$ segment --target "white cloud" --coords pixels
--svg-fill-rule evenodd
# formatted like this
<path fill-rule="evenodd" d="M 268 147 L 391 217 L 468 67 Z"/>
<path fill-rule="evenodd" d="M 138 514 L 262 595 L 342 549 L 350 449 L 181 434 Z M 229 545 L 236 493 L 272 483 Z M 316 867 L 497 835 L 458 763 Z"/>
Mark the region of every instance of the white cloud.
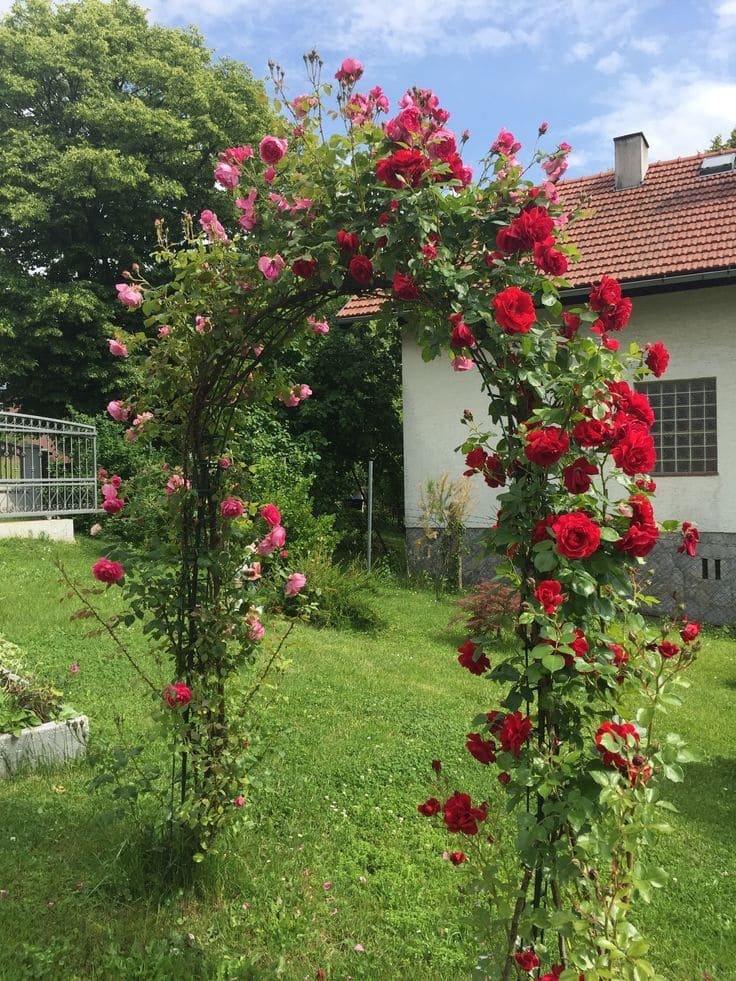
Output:
<path fill-rule="evenodd" d="M 719 26 L 724 27 L 736 27 L 736 0 L 720 0 L 715 7 L 715 12 L 719 22 Z"/>
<path fill-rule="evenodd" d="M 597 60 L 595 67 L 601 72 L 605 74 L 614 74 L 618 72 L 624 64 L 624 59 L 619 52 L 615 51 Z"/>
<path fill-rule="evenodd" d="M 666 159 L 689 155 L 706 149 L 716 134 L 730 131 L 734 124 L 734 108 L 736 104 L 736 81 L 711 78 L 698 70 L 676 66 L 668 69 L 656 68 L 646 78 L 630 74 L 622 77 L 607 97 L 609 109 L 572 129 L 595 139 L 601 150 L 593 155 L 603 166 L 611 167 L 613 154 L 611 142 L 615 136 L 638 131 L 643 131 L 650 145 L 650 160 Z"/>
<path fill-rule="evenodd" d="M 592 55 L 595 49 L 592 43 L 585 41 L 579 41 L 572 45 L 568 54 L 569 60 L 580 61 L 585 61 Z"/>
<path fill-rule="evenodd" d="M 664 36 L 660 35 L 654 36 L 647 36 L 636 38 L 632 38 L 629 42 L 630 46 L 635 50 L 650 55 L 655 55 L 659 54 L 665 41 Z"/>

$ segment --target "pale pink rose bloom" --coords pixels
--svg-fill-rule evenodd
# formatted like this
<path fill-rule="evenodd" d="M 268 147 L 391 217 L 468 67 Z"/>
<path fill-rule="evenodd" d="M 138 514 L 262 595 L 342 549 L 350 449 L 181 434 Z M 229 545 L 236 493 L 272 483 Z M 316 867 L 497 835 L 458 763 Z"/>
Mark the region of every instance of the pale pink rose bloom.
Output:
<path fill-rule="evenodd" d="M 220 468 L 224 470 L 228 469 L 232 465 L 232 461 L 228 458 L 221 458 L 219 462 Z"/>
<path fill-rule="evenodd" d="M 272 167 L 268 167 L 264 172 L 263 176 L 265 181 L 269 184 L 273 182 L 277 174 L 276 170 Z"/>
<path fill-rule="evenodd" d="M 220 163 L 214 171 L 215 180 L 223 187 L 232 190 L 238 186 L 240 175 L 239 169 L 235 166 L 225 163 Z"/>
<path fill-rule="evenodd" d="M 254 207 L 254 203 L 257 196 L 257 190 L 251 190 L 247 196 L 236 199 L 235 204 L 243 213 L 239 220 L 240 226 L 246 230 L 252 230 L 257 223 Z"/>
<path fill-rule="evenodd" d="M 543 161 L 541 165 L 547 176 L 548 181 L 555 183 L 559 180 L 568 168 L 568 161 L 563 157 L 559 157 Z"/>
<path fill-rule="evenodd" d="M 327 321 L 318 321 L 312 316 L 307 317 L 307 323 L 315 334 L 319 335 L 323 335 L 328 333 L 330 329 Z"/>
<path fill-rule="evenodd" d="M 363 953 L 366 951 L 365 950 L 364 946 L 360 943 L 359 943 L 354 946 L 354 950 L 359 953 Z"/>
<path fill-rule="evenodd" d="M 126 283 L 120 283 L 115 286 L 118 294 L 118 300 L 124 305 L 133 308 L 138 307 L 143 301 L 143 295 L 139 289 Z"/>
<path fill-rule="evenodd" d="M 245 799 L 241 794 L 234 799 L 234 803 L 236 807 L 243 807 L 245 803 Z M 247 904 L 243 904 L 244 906 Z"/>
<path fill-rule="evenodd" d="M 114 339 L 108 338 L 107 341 L 108 343 L 109 353 L 117 357 L 127 358 L 129 353 L 127 347 Z"/>
<path fill-rule="evenodd" d="M 462 372 L 472 370 L 474 366 L 472 359 L 462 356 L 456 356 L 452 362 L 452 367 L 455 372 Z"/>
<path fill-rule="evenodd" d="M 287 150 L 288 144 L 286 140 L 270 135 L 266 135 L 261 141 L 259 145 L 259 152 L 261 160 L 268 165 L 271 166 L 279 162 L 283 157 Z"/>
<path fill-rule="evenodd" d="M 313 393 L 310 387 L 306 384 L 302 384 L 298 386 L 298 394 L 300 399 L 304 400 L 310 397 Z"/>
<path fill-rule="evenodd" d="M 103 529 L 102 525 L 96 522 L 90 529 L 89 536 L 95 537 L 102 533 Z"/>
<path fill-rule="evenodd" d="M 317 105 L 317 100 L 316 96 L 305 93 L 298 96 L 291 101 L 290 105 L 294 114 L 297 119 L 303 119 L 313 107 Z"/>
<path fill-rule="evenodd" d="M 290 209 L 292 215 L 300 210 L 304 210 L 308 211 L 313 205 L 313 199 L 294 197 L 294 202 Z"/>
<path fill-rule="evenodd" d="M 281 194 L 270 192 L 268 195 L 269 200 L 273 202 L 281 213 L 291 210 L 287 199 Z"/>
<path fill-rule="evenodd" d="M 227 236 L 223 227 L 219 221 L 216 214 L 208 209 L 201 211 L 199 222 L 206 234 L 212 239 L 216 239 L 222 241 L 226 241 Z"/>
<path fill-rule="evenodd" d="M 185 481 L 183 477 L 178 474 L 172 474 L 166 484 L 165 491 L 166 497 L 176 493 L 183 488 L 190 489 L 190 481 Z"/>
<path fill-rule="evenodd" d="M 331 881 L 327 881 L 323 882 L 323 889 L 326 891 L 330 891 L 332 887 L 332 885 Z"/>
<path fill-rule="evenodd" d="M 278 278 L 285 265 L 284 260 L 278 253 L 272 258 L 266 255 L 260 257 L 257 264 L 260 271 L 267 280 L 274 280 Z"/>
<path fill-rule="evenodd" d="M 279 524 L 272 527 L 272 528 L 267 537 L 270 538 L 271 542 L 278 548 L 283 547 L 286 541 L 287 534 L 285 528 Z"/>
<path fill-rule="evenodd" d="M 561 213 L 553 219 L 553 223 L 556 228 L 563 228 L 570 220 L 570 213 Z"/>
<path fill-rule="evenodd" d="M 256 581 L 262 577 L 261 566 L 261 562 L 253 562 L 251 565 L 244 568 L 243 573 L 244 578 L 248 581 Z"/>
<path fill-rule="evenodd" d="M 79 664 L 75 662 L 70 667 L 70 672 L 74 674 L 78 673 L 80 669 Z"/>
<path fill-rule="evenodd" d="M 285 407 L 296 407 L 301 401 L 299 397 L 293 389 L 292 389 L 287 397 L 282 397 L 281 400 Z"/>
<path fill-rule="evenodd" d="M 113 499 L 117 497 L 117 489 L 114 485 L 110 484 L 104 484 L 101 489 L 103 498 L 107 500 Z"/>
<path fill-rule="evenodd" d="M 260 541 L 256 547 L 257 554 L 263 557 L 271 555 L 276 549 L 276 545 L 272 542 L 270 534 L 268 534 Z"/>
<path fill-rule="evenodd" d="M 248 637 L 252 642 L 259 642 L 265 635 L 265 628 L 259 620 L 253 619 L 254 620 L 249 620 L 250 626 Z"/>
<path fill-rule="evenodd" d="M 550 203 L 556 204 L 560 202 L 559 192 L 555 184 L 550 181 L 546 181 L 542 183 L 542 188 Z"/>
<path fill-rule="evenodd" d="M 351 58 L 347 58 L 342 61 L 340 69 L 335 73 L 335 77 L 339 82 L 347 84 L 358 81 L 363 73 L 363 65 L 359 60 Z"/>
<path fill-rule="evenodd" d="M 107 413 L 116 421 L 121 422 L 126 421 L 130 413 L 130 408 L 124 405 L 124 403 L 118 400 L 114 400 L 107 404 Z"/>
<path fill-rule="evenodd" d="M 143 426 L 154 417 L 152 412 L 144 412 L 134 417 L 133 421 L 133 425 L 139 427 Z"/>
<path fill-rule="evenodd" d="M 286 583 L 284 592 L 287 597 L 292 597 L 297 595 L 306 585 L 306 577 L 301 573 L 296 572 L 290 576 Z"/>
<path fill-rule="evenodd" d="M 210 331 L 214 328 L 209 317 L 204 317 L 201 315 L 196 315 L 195 320 L 195 329 L 198 333 L 202 333 L 206 331 Z"/>
<path fill-rule="evenodd" d="M 170 328 L 168 325 L 164 325 L 159 328 L 158 333 L 160 337 L 167 337 L 170 333 Z"/>

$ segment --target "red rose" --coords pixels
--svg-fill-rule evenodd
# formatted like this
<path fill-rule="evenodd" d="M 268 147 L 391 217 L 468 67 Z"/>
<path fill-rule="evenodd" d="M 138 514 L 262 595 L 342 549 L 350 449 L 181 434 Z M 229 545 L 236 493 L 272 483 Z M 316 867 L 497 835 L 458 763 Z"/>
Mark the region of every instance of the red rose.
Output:
<path fill-rule="evenodd" d="M 612 435 L 612 430 L 610 424 L 604 421 L 596 419 L 587 419 L 579 421 L 573 428 L 572 435 L 575 441 L 582 447 L 597 447 L 603 445 Z"/>
<path fill-rule="evenodd" d="M 564 325 L 560 332 L 564 337 L 571 341 L 580 327 L 581 320 L 579 316 L 566 312 L 564 312 L 560 315 Z"/>
<path fill-rule="evenodd" d="M 478 831 L 478 822 L 485 821 L 487 816 L 485 805 L 473 808 L 471 798 L 468 794 L 455 792 L 446 802 L 444 806 L 444 821 L 449 831 L 463 833 L 469 835 L 475 835 Z"/>
<path fill-rule="evenodd" d="M 462 314 L 454 314 L 448 318 L 453 325 L 450 341 L 452 346 L 459 349 L 465 347 L 472 347 L 476 342 L 475 338 L 471 330 L 462 320 Z"/>
<path fill-rule="evenodd" d="M 467 856 L 462 852 L 456 852 L 458 851 L 449 853 L 449 859 L 454 866 L 457 866 L 467 861 Z"/>
<path fill-rule="evenodd" d="M 591 477 L 600 473 L 597 467 L 584 458 L 580 457 L 570 465 L 564 468 L 563 473 L 563 482 L 567 490 L 573 494 L 579 494 L 587 492 L 591 485 Z"/>
<path fill-rule="evenodd" d="M 269 503 L 261 508 L 259 512 L 260 516 L 272 527 L 281 525 L 282 515 L 276 505 Z"/>
<path fill-rule="evenodd" d="M 530 973 L 540 965 L 539 957 L 531 950 L 525 950 L 514 955 L 516 961 L 520 968 L 525 971 Z"/>
<path fill-rule="evenodd" d="M 647 344 L 646 349 L 648 353 L 645 362 L 655 376 L 660 378 L 664 373 L 668 365 L 670 357 L 669 353 L 663 343 L 659 342 L 653 344 Z"/>
<path fill-rule="evenodd" d="M 499 773 L 497 778 L 499 782 L 503 785 L 507 785 L 510 781 L 511 777 L 508 772 L 504 771 L 504 772 Z"/>
<path fill-rule="evenodd" d="M 556 549 L 559 554 L 569 559 L 581 559 L 586 558 L 593 554 L 599 547 L 601 538 L 600 528 L 583 513 L 578 511 L 560 515 L 555 518 L 552 524 L 552 528 L 556 536 Z"/>
<path fill-rule="evenodd" d="M 531 541 L 532 545 L 545 541 L 550 539 L 549 531 L 556 519 L 555 515 L 550 515 L 545 518 L 537 521 L 532 532 Z"/>
<path fill-rule="evenodd" d="M 604 275 L 596 286 L 592 287 L 589 298 L 591 309 L 597 312 L 605 310 L 608 307 L 616 305 L 622 299 L 621 285 L 614 279 Z"/>
<path fill-rule="evenodd" d="M 553 231 L 554 224 L 547 211 L 544 207 L 534 206 L 523 211 L 517 217 L 513 219 L 508 227 L 500 230 L 497 236 L 497 247 L 508 255 L 521 251 L 529 251 L 533 249 L 536 243 L 546 243 Z"/>
<path fill-rule="evenodd" d="M 687 644 L 692 642 L 699 636 L 701 628 L 701 624 L 695 620 L 686 624 L 680 632 L 680 636 L 683 642 Z"/>
<path fill-rule="evenodd" d="M 496 321 L 503 328 L 506 333 L 527 333 L 536 319 L 532 297 L 527 293 L 517 287 L 512 286 L 507 288 L 496 295 L 492 302 Z"/>
<path fill-rule="evenodd" d="M 580 628 L 575 628 L 574 633 L 575 637 L 569 646 L 573 652 L 574 657 L 581 658 L 589 651 L 589 645 L 582 629 Z M 572 665 L 574 659 L 568 655 L 564 655 L 566 664 L 568 667 Z"/>
<path fill-rule="evenodd" d="M 350 233 L 340 229 L 337 233 L 337 241 L 340 249 L 344 251 L 355 252 L 359 249 L 359 236 L 355 233 Z"/>
<path fill-rule="evenodd" d="M 613 664 L 616 666 L 621 666 L 629 661 L 629 654 L 621 645 L 611 644 L 607 647 L 613 654 Z"/>
<path fill-rule="evenodd" d="M 653 467 L 656 461 L 656 451 L 653 438 L 642 429 L 630 431 L 621 439 L 616 442 L 612 449 L 612 454 L 615 462 L 628 476 L 634 476 L 639 473 L 648 473 Z"/>
<path fill-rule="evenodd" d="M 632 310 L 632 301 L 628 298 L 622 298 L 616 305 L 604 311 L 600 311 L 598 322 L 602 324 L 604 331 L 619 331 L 625 327 L 630 318 Z M 616 340 L 616 347 L 610 348 L 614 350 L 619 346 Z"/>
<path fill-rule="evenodd" d="M 558 606 L 563 602 L 566 597 L 562 592 L 562 588 L 560 582 L 555 580 L 543 580 L 537 587 L 534 593 L 535 598 L 539 600 L 547 614 L 554 614 L 557 610 Z"/>
<path fill-rule="evenodd" d="M 367 256 L 361 255 L 357 255 L 352 258 L 349 264 L 348 270 L 353 279 L 359 284 L 364 286 L 369 284 L 373 275 L 373 266 L 371 261 Z"/>
<path fill-rule="evenodd" d="M 595 741 L 598 751 L 603 754 L 603 763 L 607 766 L 615 766 L 619 768 L 625 768 L 627 764 L 621 754 L 607 750 L 602 744 L 602 739 L 607 734 L 621 741 L 625 746 L 631 746 L 630 738 L 636 744 L 639 740 L 639 736 L 633 723 L 623 723 L 619 724 L 611 721 L 606 721 L 599 728 L 595 736 Z"/>
<path fill-rule="evenodd" d="M 477 659 L 474 655 L 480 650 L 480 647 L 467 640 L 463 646 L 457 649 L 459 654 L 458 661 L 461 666 L 469 670 L 472 674 L 481 675 L 490 668 L 490 662 L 486 654 L 481 652 Z"/>
<path fill-rule="evenodd" d="M 441 812 L 442 806 L 439 800 L 435 797 L 431 797 L 426 801 L 418 806 L 417 811 L 424 816 L 433 816 L 433 815 Z"/>
<path fill-rule="evenodd" d="M 555 240 L 550 237 L 546 242 L 535 242 L 533 252 L 535 265 L 543 272 L 556 277 L 562 276 L 567 271 L 568 263 L 566 256 L 562 253 L 554 248 Z"/>
<path fill-rule="evenodd" d="M 496 747 L 495 743 L 491 740 L 485 740 L 477 733 L 468 733 L 466 736 L 467 740 L 466 747 L 471 755 L 478 761 L 486 765 L 495 761 L 496 757 L 495 751 Z"/>
<path fill-rule="evenodd" d="M 177 682 L 167 686 L 164 691 L 164 696 L 166 701 L 170 707 L 174 708 L 180 705 L 185 706 L 191 701 L 192 697 L 191 689 L 185 683 Z"/>
<path fill-rule="evenodd" d="M 565 431 L 555 426 L 534 428 L 526 433 L 526 443 L 524 450 L 526 457 L 533 463 L 539 466 L 548 467 L 559 461 L 562 456 L 569 451 L 569 437 Z"/>
<path fill-rule="evenodd" d="M 522 716 L 521 712 L 517 711 L 506 716 L 498 734 L 503 750 L 511 753 L 518 759 L 522 747 L 526 741 L 532 729 L 532 722 L 530 718 Z"/>
<path fill-rule="evenodd" d="M 314 274 L 317 268 L 317 260 L 313 259 L 298 259 L 293 262 L 291 268 L 294 275 L 303 278 L 311 278 Z"/>
<path fill-rule="evenodd" d="M 489 454 L 486 459 L 483 469 L 483 473 L 485 482 L 489 487 L 494 488 L 504 486 L 506 479 L 506 475 L 500 458 L 495 454 Z"/>
<path fill-rule="evenodd" d="M 659 535 L 659 531 L 655 524 L 641 524 L 632 523 L 624 536 L 613 543 L 617 550 L 635 557 L 645 557 L 652 551 L 657 542 Z"/>
<path fill-rule="evenodd" d="M 657 649 L 661 656 L 667 659 L 674 657 L 680 653 L 680 648 L 679 646 L 668 641 L 664 641 L 662 644 L 658 645 Z"/>
<path fill-rule="evenodd" d="M 653 480 L 640 478 L 635 481 L 635 485 L 641 490 L 647 491 L 653 493 L 656 489 L 656 484 Z"/>
<path fill-rule="evenodd" d="M 399 271 L 396 271 L 392 284 L 395 295 L 400 299 L 409 301 L 418 299 L 420 294 L 419 289 L 411 276 L 403 274 Z"/>
<path fill-rule="evenodd" d="M 449 155 L 444 162 L 448 164 L 450 169 L 450 175 L 438 174 L 435 179 L 441 181 L 451 179 L 459 181 L 463 187 L 467 187 L 470 183 L 472 179 L 472 168 L 465 165 L 458 154 L 454 153 Z"/>
<path fill-rule="evenodd" d="M 419 150 L 409 149 L 400 149 L 389 157 L 379 160 L 376 165 L 376 175 L 378 180 L 390 187 L 398 189 L 406 186 L 417 187 L 430 165 L 428 160 Z"/>
<path fill-rule="evenodd" d="M 699 530 L 690 522 L 686 521 L 682 523 L 681 530 L 683 538 L 682 544 L 677 549 L 678 553 L 686 553 L 691 557 L 695 557 L 697 545 L 699 541 Z"/>
<path fill-rule="evenodd" d="M 470 476 L 482 470 L 489 456 L 482 447 L 476 447 L 466 454 L 465 463 L 469 469 L 463 472 L 463 476 Z"/>
<path fill-rule="evenodd" d="M 125 570 L 121 564 L 105 558 L 100 558 L 96 564 L 92 567 L 92 574 L 98 581 L 109 584 L 113 584 L 118 582 L 125 576 Z"/>

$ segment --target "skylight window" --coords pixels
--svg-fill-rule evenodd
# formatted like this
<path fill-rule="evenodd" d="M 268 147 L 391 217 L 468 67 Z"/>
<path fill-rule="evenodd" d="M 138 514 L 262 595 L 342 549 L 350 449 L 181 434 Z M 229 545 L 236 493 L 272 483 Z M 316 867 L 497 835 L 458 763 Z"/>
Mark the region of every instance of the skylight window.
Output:
<path fill-rule="evenodd" d="M 734 171 L 736 168 L 736 151 L 733 151 L 704 158 L 701 164 L 700 171 L 700 176 L 705 176 Z"/>

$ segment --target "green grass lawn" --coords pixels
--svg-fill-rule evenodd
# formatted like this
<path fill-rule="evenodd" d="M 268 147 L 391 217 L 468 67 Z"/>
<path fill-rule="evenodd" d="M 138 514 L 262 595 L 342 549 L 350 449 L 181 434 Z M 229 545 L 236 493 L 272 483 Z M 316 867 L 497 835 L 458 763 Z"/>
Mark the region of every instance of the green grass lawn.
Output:
<path fill-rule="evenodd" d="M 458 786 L 491 803 L 491 812 L 502 814 L 502 795 L 492 776 L 462 749 L 472 716 L 494 706 L 493 690 L 457 667 L 453 649 L 465 638 L 447 624 L 454 607 L 423 592 L 383 589 L 379 601 L 389 626 L 377 636 L 300 627 L 292 636 L 289 668 L 281 678 L 279 694 L 261 709 L 273 751 L 252 796 L 252 830 L 244 831 L 194 889 L 163 891 L 152 874 L 132 819 L 106 820 L 107 799 L 84 789 L 92 772 L 86 764 L 0 782 L 0 914 L 0 979 L 146 978 L 313 978 L 320 967 L 339 979 L 468 979 L 474 960 L 474 942 L 463 920 L 467 901 L 458 892 L 468 873 L 442 859 L 443 849 L 458 845 L 416 814 L 416 805 L 432 791 L 430 759 L 439 758 Z M 675 878 L 640 915 L 660 971 L 671 981 L 699 981 L 706 971 L 716 981 L 736 978 L 736 752 L 736 643 L 722 631 L 710 631 L 683 707 L 672 714 L 671 725 L 702 753 L 702 762 L 688 766 L 685 784 L 673 788 L 675 834 L 661 844 L 659 860 Z M 126 730 L 147 729 L 149 702 L 133 671 L 104 638 L 83 639 L 85 624 L 67 621 L 74 606 L 58 603 L 64 592 L 51 561 L 56 554 L 84 581 L 99 552 L 87 540 L 74 547 L 40 542 L 0 542 L 0 633 L 27 650 L 30 668 L 66 691 L 70 702 L 90 716 L 94 744 L 116 739 L 116 717 L 124 717 Z M 144 651 L 144 638 L 132 635 L 131 646 Z M 117 596 L 114 590 L 104 600 L 111 610 Z"/>

